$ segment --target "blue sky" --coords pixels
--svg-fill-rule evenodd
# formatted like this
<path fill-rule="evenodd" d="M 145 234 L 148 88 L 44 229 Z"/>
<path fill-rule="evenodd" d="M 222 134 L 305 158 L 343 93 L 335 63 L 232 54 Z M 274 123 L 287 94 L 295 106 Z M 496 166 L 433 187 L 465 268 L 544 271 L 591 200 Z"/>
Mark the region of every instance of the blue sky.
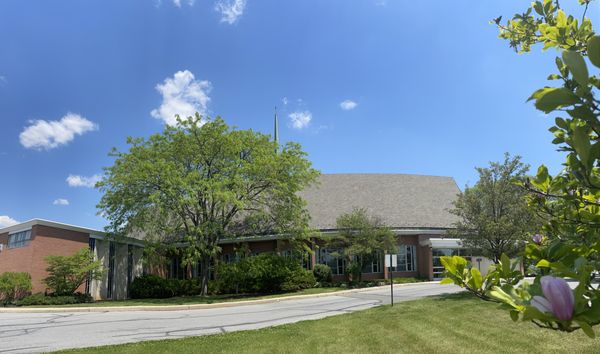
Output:
<path fill-rule="evenodd" d="M 408 173 L 453 176 L 461 188 L 478 180 L 474 168 L 502 158 L 504 151 L 522 155 L 534 168 L 545 162 L 556 173 L 563 159 L 551 144 L 550 117 L 544 117 L 525 101 L 532 91 L 546 84 L 545 77 L 553 71 L 553 53 L 517 55 L 498 37 L 489 20 L 501 14 L 508 16 L 523 9 L 529 2 L 483 1 L 304 0 L 300 1 L 262 0 L 26 1 L 0 1 L 0 184 L 0 224 L 39 217 L 101 229 L 105 223 L 95 212 L 100 193 L 89 187 L 112 161 L 106 154 L 114 146 L 122 150 L 127 136 L 143 137 L 161 131 L 173 112 L 198 110 L 211 116 L 221 115 L 230 125 L 272 133 L 274 105 L 280 110 L 281 139 L 301 142 L 316 167 L 325 173 Z M 598 3 L 588 13 L 597 22 Z"/>

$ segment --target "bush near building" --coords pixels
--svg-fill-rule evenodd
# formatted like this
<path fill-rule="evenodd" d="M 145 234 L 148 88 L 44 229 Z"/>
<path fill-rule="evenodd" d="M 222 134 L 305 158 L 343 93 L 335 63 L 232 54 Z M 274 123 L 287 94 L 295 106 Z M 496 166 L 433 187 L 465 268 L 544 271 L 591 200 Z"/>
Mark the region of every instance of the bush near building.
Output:
<path fill-rule="evenodd" d="M 130 288 L 130 297 L 134 299 L 155 298 L 168 298 L 178 296 L 191 296 L 201 294 L 201 283 L 200 279 L 189 279 L 185 280 L 175 279 L 167 279 L 154 275 L 143 275 L 134 279 Z"/>
<path fill-rule="evenodd" d="M 75 304 L 90 303 L 94 302 L 93 298 L 88 294 L 77 293 L 72 295 L 66 296 L 48 296 L 42 293 L 37 293 L 25 297 L 15 302 L 16 306 L 40 306 L 38 305 L 47 306 Z"/>
<path fill-rule="evenodd" d="M 324 264 L 315 264 L 313 271 L 314 276 L 317 282 L 322 283 L 331 283 L 332 281 L 332 271 L 330 267 L 328 265 Z"/>
<path fill-rule="evenodd" d="M 94 255 L 90 252 L 88 248 L 84 248 L 70 256 L 49 256 L 45 259 L 48 264 L 47 271 L 49 276 L 44 279 L 44 282 L 52 294 L 59 296 L 71 296 L 88 280 L 98 280 L 102 278 L 104 274 L 101 261 L 94 259 Z"/>
<path fill-rule="evenodd" d="M 32 286 L 31 277 L 29 273 L 23 272 L 6 272 L 1 274 L 0 275 L 0 302 L 5 306 L 13 303 L 16 301 L 21 299 L 26 296 L 31 292 Z"/>
<path fill-rule="evenodd" d="M 294 291 L 313 287 L 317 284 L 312 272 L 302 268 L 298 261 L 268 253 L 264 253 L 256 256 L 248 257 L 244 258 L 238 262 L 220 265 L 217 271 L 217 291 L 220 293 L 246 293 L 250 294 L 263 293 L 275 293 L 283 291 Z"/>

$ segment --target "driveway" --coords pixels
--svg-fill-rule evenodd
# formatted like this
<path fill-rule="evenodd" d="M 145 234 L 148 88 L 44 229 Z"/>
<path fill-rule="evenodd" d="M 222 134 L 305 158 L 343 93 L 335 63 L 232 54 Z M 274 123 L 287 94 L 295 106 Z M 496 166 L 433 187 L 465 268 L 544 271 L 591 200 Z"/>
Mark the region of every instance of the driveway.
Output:
<path fill-rule="evenodd" d="M 366 309 L 384 304 L 390 304 L 389 287 L 327 296 L 288 300 L 270 303 L 242 305 L 231 307 L 178 311 L 158 311 L 54 313 L 0 313 L 0 353 L 44 352 L 62 349 L 126 343 L 150 340 L 169 339 L 254 329 L 326 317 Z M 458 292 L 462 290 L 454 285 L 441 285 L 437 283 L 420 283 L 422 284 L 396 285 L 394 289 L 394 303 L 416 299 L 427 296 Z"/>

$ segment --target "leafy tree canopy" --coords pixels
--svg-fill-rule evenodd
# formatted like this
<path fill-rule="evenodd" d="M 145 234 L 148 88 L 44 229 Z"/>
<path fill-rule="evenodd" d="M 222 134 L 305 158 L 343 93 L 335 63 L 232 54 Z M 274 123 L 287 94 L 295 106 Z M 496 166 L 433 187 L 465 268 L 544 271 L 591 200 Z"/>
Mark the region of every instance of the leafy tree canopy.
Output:
<path fill-rule="evenodd" d="M 383 223 L 379 217 L 369 215 L 365 209 L 358 208 L 349 213 L 341 215 L 337 220 L 337 225 L 338 233 L 328 238 L 327 243 L 328 247 L 335 249 L 339 249 L 339 256 L 346 260 L 347 267 L 351 272 L 360 282 L 363 267 L 381 252 L 385 251 L 390 252 L 394 251 L 397 247 L 394 233 L 387 227 Z"/>
<path fill-rule="evenodd" d="M 503 253 L 513 256 L 517 255 L 525 240 L 532 236 L 541 226 L 539 220 L 533 212 L 529 209 L 525 198 L 527 191 L 517 183 L 524 181 L 529 165 L 522 164 L 520 156 L 511 157 L 507 152 L 503 162 L 491 162 L 489 167 L 478 167 L 479 181 L 472 187 L 466 187 L 464 192 L 460 194 L 454 204 L 455 208 L 450 211 L 461 219 L 454 225 L 455 229 L 449 232 L 450 236 L 462 238 L 464 246 L 473 250 L 474 254 L 482 255 L 491 259 L 498 263 Z"/>
<path fill-rule="evenodd" d="M 114 165 L 105 169 L 105 176 L 98 186 L 104 194 L 98 206 L 110 223 L 109 230 L 117 234 L 142 233 L 147 240 L 155 240 L 160 247 L 176 246 L 184 252 L 184 264 L 195 264 L 200 260 L 202 265 L 203 293 L 206 294 L 210 259 L 220 252 L 219 241 L 227 238 L 268 233 L 286 234 L 294 241 L 307 235 L 309 217 L 303 201 L 297 193 L 316 180 L 318 175 L 298 143 L 288 143 L 281 148 L 267 135 L 250 130 L 237 130 L 230 127 L 220 118 L 205 121 L 197 114 L 186 119 L 179 119 L 177 126 L 166 126 L 163 132 L 147 138 L 129 138 L 130 149 L 126 152 L 112 151 L 111 155 L 116 158 Z"/>

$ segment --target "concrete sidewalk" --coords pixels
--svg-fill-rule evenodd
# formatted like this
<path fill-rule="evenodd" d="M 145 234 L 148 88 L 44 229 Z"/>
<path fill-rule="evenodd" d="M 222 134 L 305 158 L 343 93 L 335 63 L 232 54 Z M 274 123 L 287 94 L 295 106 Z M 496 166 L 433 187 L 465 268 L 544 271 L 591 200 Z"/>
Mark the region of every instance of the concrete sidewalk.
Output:
<path fill-rule="evenodd" d="M 91 306 L 69 307 L 62 306 L 58 307 L 0 307 L 0 313 L 69 313 L 92 312 L 119 312 L 142 311 L 175 311 L 230 307 L 255 304 L 262 304 L 299 299 L 319 298 L 328 296 L 341 295 L 372 290 L 390 289 L 390 284 L 385 286 L 351 289 L 325 293 L 298 295 L 291 295 L 261 299 L 232 301 L 196 304 L 176 305 L 145 305 L 123 306 Z M 439 281 L 430 281 L 426 282 L 399 284 L 394 284 L 394 289 L 409 286 L 431 284 L 439 284 Z"/>

